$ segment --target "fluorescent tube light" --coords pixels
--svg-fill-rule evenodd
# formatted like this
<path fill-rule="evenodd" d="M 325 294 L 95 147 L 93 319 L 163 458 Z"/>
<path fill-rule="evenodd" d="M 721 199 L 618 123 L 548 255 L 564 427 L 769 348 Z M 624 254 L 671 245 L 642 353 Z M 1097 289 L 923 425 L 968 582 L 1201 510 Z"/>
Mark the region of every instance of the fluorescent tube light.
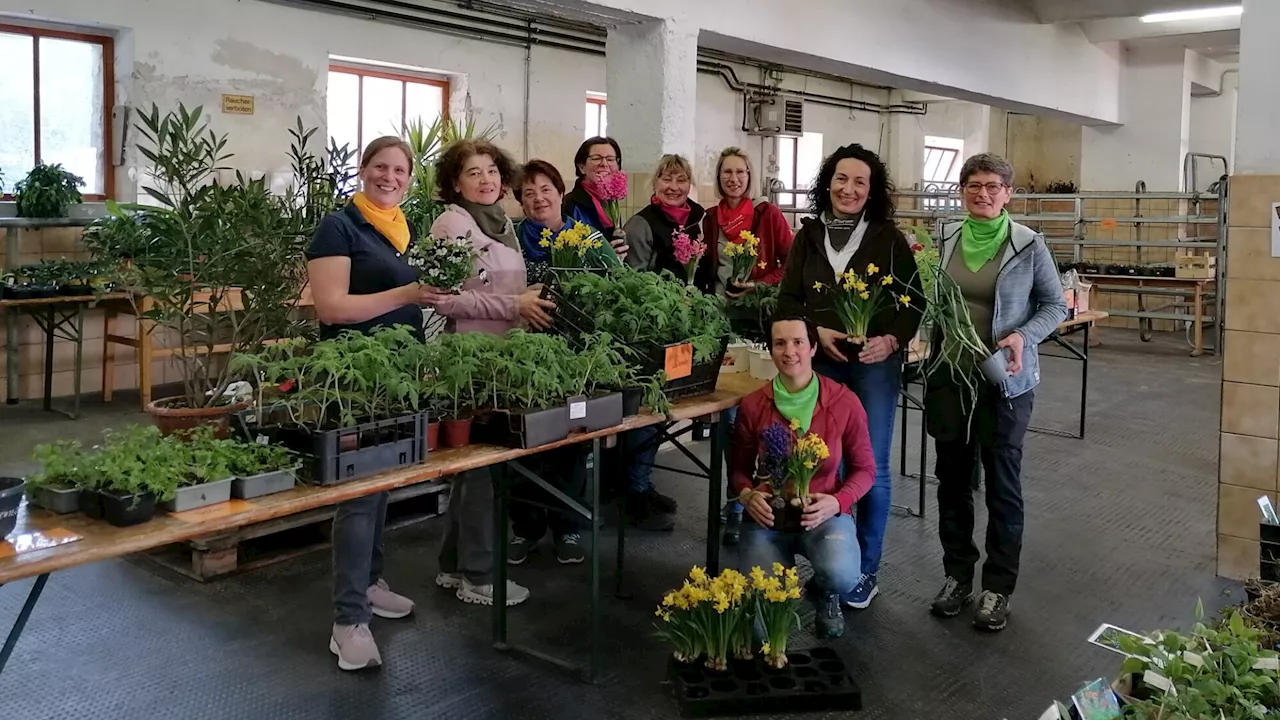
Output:
<path fill-rule="evenodd" d="M 1243 11 L 1243 5 L 1227 6 L 1155 13 L 1142 16 L 1141 21 L 1145 23 L 1155 23 L 1237 16 L 1241 15 Z"/>

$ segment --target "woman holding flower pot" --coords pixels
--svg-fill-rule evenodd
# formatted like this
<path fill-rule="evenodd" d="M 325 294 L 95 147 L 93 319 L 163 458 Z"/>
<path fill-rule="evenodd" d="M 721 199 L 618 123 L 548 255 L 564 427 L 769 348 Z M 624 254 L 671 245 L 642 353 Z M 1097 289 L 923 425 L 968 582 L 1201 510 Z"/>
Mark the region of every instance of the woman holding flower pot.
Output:
<path fill-rule="evenodd" d="M 515 165 L 507 153 L 485 140 L 465 139 L 454 142 L 443 151 L 436 165 L 440 197 L 449 205 L 431 227 L 434 238 L 466 238 L 480 253 L 476 263 L 478 275 L 463 284 L 460 292 L 443 296 L 432 304 L 436 311 L 450 319 L 450 329 L 455 332 L 482 332 L 500 335 L 524 324 L 540 330 L 549 326 L 554 304 L 539 297 L 542 287 L 528 285 L 524 257 L 513 226 L 499 202 L 515 181 Z M 441 571 L 436 578 L 438 586 L 456 590 L 456 596 L 467 603 L 493 605 L 494 524 L 492 476 L 487 468 L 455 475 L 448 512 L 448 523 L 440 556 Z M 529 595 L 528 589 L 508 580 L 507 601 L 510 606 L 525 601 Z"/>
<path fill-rule="evenodd" d="M 722 151 L 716 166 L 717 189 L 720 199 L 718 205 L 708 208 L 703 230 L 716 272 L 715 283 L 716 292 L 730 299 L 727 311 L 731 319 L 745 319 L 758 323 L 757 311 L 738 312 L 733 302 L 752 292 L 757 285 L 776 285 L 782 280 L 784 264 L 792 244 L 793 231 L 778 206 L 764 199 L 752 199 L 751 194 L 755 178 L 749 157 L 738 147 L 730 147 Z M 728 545 L 736 544 L 740 535 L 743 507 L 733 500 L 727 507 L 723 542 Z M 735 266 L 747 268 L 745 278 L 735 271 Z M 731 422 L 736 416 L 736 407 L 726 413 Z"/>
<path fill-rule="evenodd" d="M 525 164 L 519 171 L 519 198 L 525 217 L 515 228 L 532 282 L 541 282 L 552 265 L 553 252 L 549 247 L 565 229 L 574 229 L 579 223 L 587 227 L 586 240 L 595 246 L 581 258 L 583 267 L 609 267 L 619 265 L 628 252 L 625 243 L 612 244 L 583 217 L 567 214 L 563 211 L 565 187 L 564 182 L 558 170 L 548 162 L 535 159 Z"/>
<path fill-rule="evenodd" d="M 884 165 L 876 154 L 856 143 L 841 148 L 825 159 L 808 197 L 814 217 L 805 219 L 792 245 L 779 291 L 779 313 L 804 315 L 818 326 L 821 351 L 814 364 L 816 370 L 854 390 L 865 409 L 877 469 L 874 487 L 858 503 L 856 523 L 863 577 L 845 600 L 852 608 L 866 608 L 878 592 L 877 577 L 891 502 L 890 456 L 897 403 L 901 386 L 902 355 L 919 327 L 920 313 L 911 303 L 921 304 L 919 277 L 910 244 L 894 224 L 893 188 Z"/>
<path fill-rule="evenodd" d="M 818 349 L 818 333 L 811 321 L 798 316 L 781 316 L 770 324 L 770 349 L 778 374 L 772 382 L 742 399 L 733 434 L 729 466 L 730 491 L 737 495 L 753 522 L 744 523 L 739 551 L 739 569 L 747 573 L 752 567 L 794 566 L 796 554 L 805 556 L 813 567 L 817 630 L 820 637 L 839 637 L 845 628 L 840 598 L 854 589 L 862 576 L 859 543 L 851 512 L 875 483 L 875 462 L 867 427 L 867 417 L 857 396 L 839 382 L 815 373 L 813 361 Z M 798 527 L 784 527 L 788 501 L 802 508 Z"/>
<path fill-rule="evenodd" d="M 1011 220 L 1005 208 L 1011 197 L 1014 174 L 1009 162 L 990 153 L 970 157 L 962 167 L 959 180 L 968 216 L 963 222 L 944 225 L 938 275 L 929 316 L 946 313 L 959 322 L 941 323 L 933 338 L 937 350 L 931 359 L 925 398 L 927 428 L 936 441 L 940 536 L 946 581 L 930 608 L 937 616 L 957 616 L 974 597 L 974 568 L 981 555 L 972 538 L 975 523 L 972 479 L 979 459 L 984 470 L 988 519 L 981 594 L 973 625 L 982 630 L 997 631 L 1005 627 L 1018 573 L 1024 517 L 1020 475 L 1023 443 L 1033 406 L 1034 390 L 1040 379 L 1037 348 L 1066 317 L 1066 306 L 1055 260 L 1039 233 Z M 989 380 L 976 367 L 994 350 L 993 360 L 1005 367 Z"/>
<path fill-rule="evenodd" d="M 622 156 L 619 144 L 613 138 L 596 136 L 588 139 L 581 144 L 574 157 L 575 172 L 577 179 L 573 188 L 563 199 L 563 214 L 585 223 L 610 239 L 610 243 L 621 256 L 625 255 L 626 240 L 618 210 L 619 204 L 627 199 L 627 176 L 622 171 Z"/>
<path fill-rule="evenodd" d="M 417 272 L 402 257 L 413 240 L 413 230 L 398 206 L 409 188 L 412 171 L 411 150 L 401 138 L 387 136 L 371 141 L 361 157 L 359 172 L 362 188 L 347 206 L 323 219 L 306 252 L 309 280 L 322 339 L 335 337 L 344 330 L 369 333 L 380 327 L 406 325 L 421 339 L 423 333 L 422 305 L 432 305 L 440 299 L 437 289 L 419 284 Z M 334 622 L 329 646 L 344 671 L 381 665 L 380 653 L 369 629 L 370 617 L 402 618 L 414 610 L 414 602 L 391 591 L 382 577 L 383 561 L 382 539 L 389 493 L 381 492 L 338 504 L 332 532 Z"/>

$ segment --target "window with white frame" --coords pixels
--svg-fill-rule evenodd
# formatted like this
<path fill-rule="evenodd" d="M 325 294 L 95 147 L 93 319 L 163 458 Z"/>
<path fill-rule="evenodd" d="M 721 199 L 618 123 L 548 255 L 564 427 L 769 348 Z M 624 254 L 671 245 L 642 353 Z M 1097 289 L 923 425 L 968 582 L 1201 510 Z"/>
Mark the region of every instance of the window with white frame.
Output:
<path fill-rule="evenodd" d="M 823 158 L 823 134 L 814 132 L 806 132 L 800 137 L 777 137 L 777 162 L 779 169 L 778 178 L 786 189 L 807 191 L 818 174 Z M 777 202 L 782 209 L 801 209 L 807 204 L 806 196 L 802 193 L 778 193 Z"/>
<path fill-rule="evenodd" d="M 607 137 L 607 116 L 606 95 L 603 93 L 587 92 L 585 107 L 585 129 L 584 140 L 593 137 Z"/>
<path fill-rule="evenodd" d="M 113 98 L 113 40 L 109 37 L 57 30 L 0 24 L 0 58 L 4 58 L 4 71 L 0 75 L 0 174 L 4 175 L 0 195 L 11 189 L 38 164 L 59 164 L 86 182 L 80 191 L 86 200 L 103 200 L 114 193 L 108 125 Z"/>
<path fill-rule="evenodd" d="M 338 144 L 359 151 L 370 141 L 384 135 L 401 135 L 407 122 L 419 119 L 428 126 L 447 111 L 449 84 L 446 80 L 380 69 L 372 69 L 342 64 L 331 64 L 328 81 L 327 116 L 328 134 Z"/>
<path fill-rule="evenodd" d="M 922 180 L 925 185 L 934 184 L 951 184 L 958 183 L 962 160 L 963 140 L 936 136 L 925 136 L 925 150 L 922 173 Z"/>

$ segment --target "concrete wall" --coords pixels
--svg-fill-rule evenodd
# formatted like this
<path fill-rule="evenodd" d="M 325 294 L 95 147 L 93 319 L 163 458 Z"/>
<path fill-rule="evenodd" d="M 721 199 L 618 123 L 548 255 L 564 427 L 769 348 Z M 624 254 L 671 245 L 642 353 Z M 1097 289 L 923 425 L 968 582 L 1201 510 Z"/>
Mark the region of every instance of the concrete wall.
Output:
<path fill-rule="evenodd" d="M 1235 147 L 1239 76 L 1235 72 L 1223 76 L 1221 94 L 1213 97 L 1191 97 L 1191 131 L 1189 147 L 1190 152 L 1220 155 L 1227 158 L 1230 172 L 1235 170 Z M 1224 172 L 1220 163 L 1197 158 L 1197 190 L 1203 190 Z"/>
<path fill-rule="evenodd" d="M 1071 182 L 1081 186 L 1081 150 L 1082 126 L 1053 118 L 1030 116 L 1011 113 L 1007 115 L 1005 144 L 1007 157 L 1015 168 L 1015 185 L 1019 188 L 1042 190 L 1051 182 Z M 1116 189 L 1111 187 L 1096 187 L 1085 184 L 1083 190 Z"/>

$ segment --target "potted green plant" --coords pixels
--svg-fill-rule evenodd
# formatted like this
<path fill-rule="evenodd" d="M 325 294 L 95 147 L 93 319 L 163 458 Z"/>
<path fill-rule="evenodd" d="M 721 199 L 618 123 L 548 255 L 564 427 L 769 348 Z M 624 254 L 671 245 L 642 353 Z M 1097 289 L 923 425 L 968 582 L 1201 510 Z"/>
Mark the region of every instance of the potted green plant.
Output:
<path fill-rule="evenodd" d="M 224 151 L 228 140 L 209 129 L 201 107 L 189 110 L 183 106 L 162 115 L 155 105 L 138 117 L 139 153 L 150 163 L 152 183 L 142 186 L 153 206 L 107 204 L 110 215 L 89 232 L 86 240 L 98 257 L 121 267 L 117 276 L 123 289 L 130 293 L 140 317 L 155 324 L 153 336 L 171 347 L 173 360 L 181 369 L 183 394 L 155 400 L 146 409 L 167 433 L 205 423 L 218 425 L 225 437 L 227 415 L 241 408 L 226 392 L 240 378 L 226 359 L 231 355 L 257 353 L 268 340 L 288 337 L 302 330 L 295 311 L 306 278 L 303 250 L 321 217 L 336 207 L 343 175 L 307 152 L 310 131 L 291 129 L 295 184 L 283 198 L 269 193 L 264 179 L 250 180 L 237 172 L 234 185 L 210 183 L 230 155 Z"/>
<path fill-rule="evenodd" d="M 0 476 L 0 541 L 14 531 L 17 523 L 18 513 L 26 487 L 26 482 L 24 478 L 16 477 L 6 477 Z"/>
<path fill-rule="evenodd" d="M 65 218 L 69 207 L 83 200 L 78 188 L 85 185 L 83 179 L 64 169 L 60 164 L 50 165 L 41 163 L 35 166 L 26 177 L 15 185 L 14 191 L 18 217 L 35 218 Z"/>
<path fill-rule="evenodd" d="M 77 440 L 59 440 L 54 442 L 37 445 L 32 452 L 32 458 L 41 464 L 41 471 L 27 478 L 27 492 L 31 504 L 61 514 L 76 512 L 79 508 L 80 488 L 84 485 L 90 466 L 87 455 Z"/>
<path fill-rule="evenodd" d="M 477 333 L 454 334 L 449 333 L 437 338 L 441 358 L 449 358 L 449 362 L 440 364 L 432 379 L 441 396 L 449 399 L 441 427 L 441 444 L 450 448 L 459 448 L 470 444 L 474 414 L 477 408 L 477 395 L 476 388 L 481 376 L 481 358 L 484 351 L 496 341 L 495 337 Z"/>
<path fill-rule="evenodd" d="M 173 464 L 181 469 L 178 487 L 172 498 L 162 501 L 161 506 L 168 512 L 182 512 L 230 500 L 233 477 L 231 462 L 238 444 L 230 440 L 221 440 L 215 437 L 215 429 L 211 426 L 200 426 L 180 436 L 166 436 L 164 444 L 169 446 L 173 454 Z"/>
<path fill-rule="evenodd" d="M 120 527 L 132 526 L 150 520 L 153 516 L 157 502 L 171 499 L 175 494 L 184 469 L 180 463 L 182 456 L 175 452 L 173 440 L 166 442 L 158 427 L 131 425 L 119 430 L 104 431 L 104 441 L 92 455 L 92 472 L 97 478 L 96 494 L 101 504 L 102 516 L 111 524 Z"/>
<path fill-rule="evenodd" d="M 231 493 L 234 498 L 249 499 L 288 490 L 295 486 L 297 472 L 300 466 L 295 454 L 281 446 L 256 443 L 236 443 L 236 451 L 230 460 L 230 469 L 234 476 Z"/>

